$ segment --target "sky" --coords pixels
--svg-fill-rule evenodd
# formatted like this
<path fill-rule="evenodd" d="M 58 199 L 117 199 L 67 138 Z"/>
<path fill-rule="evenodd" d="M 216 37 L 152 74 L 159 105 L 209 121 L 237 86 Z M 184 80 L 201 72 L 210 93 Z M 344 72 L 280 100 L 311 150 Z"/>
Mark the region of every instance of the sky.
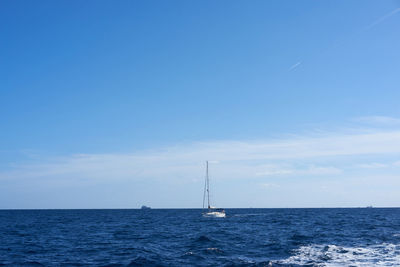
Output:
<path fill-rule="evenodd" d="M 54 1 L 2 0 L 0 4 L 0 209 L 75 208 L 138 208 L 143 205 L 159 208 L 202 208 L 206 160 L 210 161 L 211 205 L 228 208 L 353 207 L 373 206 L 400 207 L 400 0 L 355 0 L 185 1 L 130 1 L 92 0 Z"/>

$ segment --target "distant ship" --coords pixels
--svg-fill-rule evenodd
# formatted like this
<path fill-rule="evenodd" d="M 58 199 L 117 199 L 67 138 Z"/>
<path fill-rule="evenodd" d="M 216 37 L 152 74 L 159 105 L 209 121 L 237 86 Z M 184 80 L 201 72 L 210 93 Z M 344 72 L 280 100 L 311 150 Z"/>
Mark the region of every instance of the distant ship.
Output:
<path fill-rule="evenodd" d="M 141 207 L 142 210 L 147 210 L 152 208 L 144 205 L 142 206 Z"/>
<path fill-rule="evenodd" d="M 225 212 L 223 209 L 219 209 L 211 206 L 210 203 L 209 183 L 208 163 L 208 161 L 206 161 L 206 172 L 205 185 L 203 199 L 203 209 L 205 209 L 205 199 L 207 194 L 208 210 L 207 212 L 203 212 L 203 216 L 206 217 L 215 217 L 222 218 L 226 216 Z"/>

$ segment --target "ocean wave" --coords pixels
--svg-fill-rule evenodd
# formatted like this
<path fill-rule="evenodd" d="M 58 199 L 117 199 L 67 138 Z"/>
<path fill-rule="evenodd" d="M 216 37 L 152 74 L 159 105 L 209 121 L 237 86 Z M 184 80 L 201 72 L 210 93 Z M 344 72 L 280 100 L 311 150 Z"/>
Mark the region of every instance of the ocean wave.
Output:
<path fill-rule="evenodd" d="M 196 239 L 196 242 L 211 242 L 212 240 L 208 237 L 204 235 L 202 235 Z"/>
<path fill-rule="evenodd" d="M 264 213 L 251 213 L 247 214 L 236 214 L 231 217 L 242 217 L 257 216 L 266 216 L 266 214 Z"/>
<path fill-rule="evenodd" d="M 144 218 L 142 211 L 130 210 L 104 210 L 100 211 L 84 210 L 56 211 L 0 211 L 0 265 L 13 266 L 31 266 L 36 262 L 45 266 L 207 266 L 375 266 L 400 266 L 400 229 L 398 223 L 400 219 L 400 209 L 306 209 L 226 210 L 232 217 L 225 220 L 204 220 L 200 210 L 153 210 L 152 215 Z M 21 236 L 20 224 L 26 224 L 30 226 L 24 230 L 27 236 Z M 64 220 L 74 220 L 66 225 L 59 225 Z"/>
<path fill-rule="evenodd" d="M 302 246 L 295 250 L 295 254 L 286 259 L 275 261 L 276 264 L 301 265 L 324 266 L 347 266 L 351 265 L 360 266 L 400 266 L 400 245 L 398 245 L 387 243 L 382 244 L 362 247 L 346 247 L 334 245 L 312 245 Z"/>
<path fill-rule="evenodd" d="M 224 254 L 224 253 L 221 249 L 212 247 L 208 248 L 206 248 L 206 253 L 211 254 Z"/>
<path fill-rule="evenodd" d="M 155 266 L 160 267 L 164 266 L 162 263 L 155 260 L 144 257 L 139 256 L 133 260 L 128 264 L 126 266 L 132 267 L 135 266 Z"/>

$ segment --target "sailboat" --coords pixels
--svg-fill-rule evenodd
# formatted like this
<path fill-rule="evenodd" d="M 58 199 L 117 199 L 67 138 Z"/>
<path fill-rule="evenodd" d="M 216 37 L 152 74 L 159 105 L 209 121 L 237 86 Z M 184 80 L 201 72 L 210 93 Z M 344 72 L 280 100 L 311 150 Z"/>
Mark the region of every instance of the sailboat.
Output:
<path fill-rule="evenodd" d="M 225 212 L 223 209 L 219 209 L 211 206 L 210 203 L 210 198 L 209 181 L 208 162 L 207 160 L 206 163 L 206 174 L 204 190 L 203 199 L 203 210 L 205 210 L 205 200 L 207 195 L 207 199 L 208 207 L 207 211 L 204 211 L 203 214 L 204 217 L 211 217 L 222 218 L 226 216 Z"/>

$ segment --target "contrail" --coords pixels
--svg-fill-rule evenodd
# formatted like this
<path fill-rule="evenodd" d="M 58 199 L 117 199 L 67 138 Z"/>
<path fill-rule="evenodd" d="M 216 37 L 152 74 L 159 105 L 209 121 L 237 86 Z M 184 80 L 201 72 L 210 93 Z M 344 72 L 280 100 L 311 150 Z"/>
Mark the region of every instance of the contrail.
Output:
<path fill-rule="evenodd" d="M 389 13 L 383 16 L 375 21 L 367 27 L 366 26 L 365 30 L 368 30 L 384 21 L 385 20 L 399 12 L 400 12 L 400 8 L 397 8 L 395 9 Z"/>
<path fill-rule="evenodd" d="M 298 67 L 298 66 L 302 64 L 302 62 L 300 61 L 296 63 L 289 68 L 289 71 L 293 70 Z"/>

